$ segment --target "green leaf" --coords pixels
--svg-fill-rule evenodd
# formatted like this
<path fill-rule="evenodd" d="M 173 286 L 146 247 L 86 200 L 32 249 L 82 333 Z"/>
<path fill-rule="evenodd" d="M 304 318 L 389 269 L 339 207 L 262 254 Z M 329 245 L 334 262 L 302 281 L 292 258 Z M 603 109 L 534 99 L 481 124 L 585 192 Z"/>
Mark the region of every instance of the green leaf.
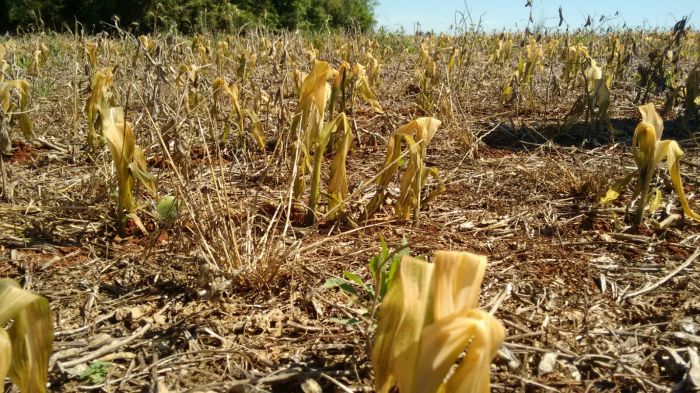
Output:
<path fill-rule="evenodd" d="M 87 379 L 93 384 L 99 384 L 105 381 L 109 367 L 109 363 L 104 362 L 100 361 L 95 361 L 90 364 L 80 375 L 80 379 Z"/>
<path fill-rule="evenodd" d="M 369 286 L 356 274 L 348 271 L 344 271 L 344 277 L 351 282 L 355 283 L 359 286 L 372 297 L 374 297 L 374 293 L 373 289 Z"/>
<path fill-rule="evenodd" d="M 344 319 L 334 318 L 330 318 L 329 320 L 330 322 L 345 326 L 349 326 L 357 324 L 361 322 L 359 319 L 354 318 Z"/>
<path fill-rule="evenodd" d="M 359 297 L 358 293 L 352 285 L 346 281 L 337 277 L 333 277 L 326 280 L 326 282 L 322 285 L 321 289 L 326 289 L 339 288 L 345 292 L 354 296 Z"/>

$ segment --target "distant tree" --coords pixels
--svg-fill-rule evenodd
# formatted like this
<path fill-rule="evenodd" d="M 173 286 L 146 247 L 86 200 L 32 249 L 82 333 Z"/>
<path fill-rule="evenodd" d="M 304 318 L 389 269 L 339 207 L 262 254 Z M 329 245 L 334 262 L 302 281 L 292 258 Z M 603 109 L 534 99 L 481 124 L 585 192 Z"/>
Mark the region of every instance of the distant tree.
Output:
<path fill-rule="evenodd" d="M 119 18 L 121 27 L 134 26 L 140 32 L 167 29 L 173 27 L 184 33 L 206 30 L 230 29 L 247 24 L 259 24 L 274 29 L 306 30 L 335 29 L 351 29 L 370 30 L 374 23 L 373 11 L 377 0 L 0 0 L 0 31 L 14 31 L 18 28 L 25 30 L 38 27 L 52 29 L 60 29 L 64 23 L 71 27 L 75 19 L 83 24 L 88 31 L 102 30 L 112 23 L 115 16 Z"/>

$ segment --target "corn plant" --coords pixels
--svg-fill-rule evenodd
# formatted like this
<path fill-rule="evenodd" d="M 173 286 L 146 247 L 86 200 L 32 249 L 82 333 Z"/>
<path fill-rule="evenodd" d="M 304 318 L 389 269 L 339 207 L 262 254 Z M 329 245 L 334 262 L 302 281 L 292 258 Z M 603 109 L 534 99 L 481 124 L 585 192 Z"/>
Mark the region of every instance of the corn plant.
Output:
<path fill-rule="evenodd" d="M 134 183 L 137 181 L 144 185 L 153 197 L 157 195 L 155 179 L 148 171 L 145 157 L 143 151 L 136 145 L 135 136 L 131 124 L 125 121 L 123 107 L 111 107 L 107 100 L 103 100 L 100 105 L 100 114 L 101 126 L 104 138 L 108 146 L 115 164 L 117 174 L 117 217 L 119 230 L 123 231 L 129 217 L 142 231 L 147 232 L 135 212 L 137 207 L 133 194 Z"/>
<path fill-rule="evenodd" d="M 327 62 L 316 61 L 314 67 L 309 74 L 304 77 L 299 89 L 299 102 L 292 121 L 292 134 L 299 132 L 300 136 L 297 140 L 297 149 L 303 153 L 299 165 L 295 161 L 294 165 L 297 169 L 294 179 L 293 197 L 298 198 L 304 191 L 305 187 L 307 167 L 310 163 L 310 156 L 313 149 L 313 144 L 318 143 L 319 135 L 324 123 L 324 113 L 330 96 L 331 86 L 326 82 L 332 75 L 332 69 Z"/>
<path fill-rule="evenodd" d="M 265 150 L 266 144 L 264 136 L 262 132 L 262 126 L 259 118 L 255 112 L 251 109 L 242 109 L 238 97 L 238 88 L 234 83 L 228 84 L 223 78 L 217 78 L 212 83 L 212 87 L 214 91 L 214 98 L 216 102 L 222 94 L 227 96 L 231 102 L 232 110 L 228 116 L 229 120 L 235 120 L 238 127 L 239 135 L 242 141 L 244 138 L 244 127 L 246 118 L 250 119 L 251 123 L 251 132 L 258 147 L 261 151 Z M 228 124 L 224 129 L 222 136 L 224 143 L 228 138 Z"/>
<path fill-rule="evenodd" d="M 700 65 L 697 65 L 688 75 L 685 86 L 684 114 L 682 120 L 682 127 L 686 130 L 691 119 L 698 116 L 698 108 L 700 105 Z"/>
<path fill-rule="evenodd" d="M 612 127 L 608 113 L 608 109 L 610 104 L 609 79 L 605 78 L 602 68 L 598 66 L 595 60 L 590 57 L 585 57 L 585 61 L 582 70 L 583 77 L 582 89 L 582 93 L 575 102 L 573 106 L 565 117 L 563 128 L 568 128 L 585 113 L 587 121 L 590 121 L 590 127 L 593 131 L 606 130 L 610 136 L 616 135 L 616 131 Z M 586 56 L 587 56 L 587 52 L 581 52 Z"/>
<path fill-rule="evenodd" d="M 307 170 L 311 172 L 309 200 L 306 217 L 307 224 L 312 224 L 316 221 L 321 183 L 321 174 L 323 155 L 328 147 L 329 143 L 333 145 L 334 156 L 330 167 L 330 179 L 328 187 L 328 207 L 329 217 L 333 218 L 344 215 L 344 203 L 348 193 L 348 188 L 346 170 L 346 161 L 349 150 L 352 144 L 352 131 L 344 111 L 340 113 L 331 121 L 324 125 L 324 113 L 333 89 L 327 82 L 329 78 L 340 75 L 338 71 L 332 69 L 328 63 L 320 61 L 316 61 L 313 69 L 304 79 L 300 87 L 299 101 L 291 129 L 295 132 L 300 131 L 296 144 L 301 156 L 294 164 L 296 168 L 293 190 L 293 198 L 298 199 L 304 191 L 306 183 L 306 176 Z M 344 76 L 347 72 L 347 66 L 342 71 Z"/>
<path fill-rule="evenodd" d="M 503 65 L 507 64 L 510 60 L 512 51 L 513 44 L 512 39 L 505 37 L 499 39 L 492 53 L 490 54 L 488 62 L 489 65 Z"/>
<path fill-rule="evenodd" d="M 185 107 L 188 112 L 194 110 L 202 101 L 202 97 L 198 90 L 200 78 L 200 71 L 205 67 L 194 64 L 180 64 L 178 74 L 175 81 L 180 85 L 184 85 L 186 90 L 187 98 Z"/>
<path fill-rule="evenodd" d="M 665 158 L 672 182 L 685 215 L 700 222 L 700 216 L 691 209 L 684 192 L 679 164 L 681 158 L 684 154 L 677 142 L 672 140 L 661 140 L 663 129 L 663 121 L 657 112 L 653 104 L 647 104 L 639 107 L 642 119 L 635 129 L 632 145 L 634 159 L 637 166 L 637 171 L 627 176 L 613 186 L 602 199 L 600 203 L 607 203 L 615 200 L 630 181 L 636 176 L 636 182 L 633 195 L 629 204 L 639 195 L 639 201 L 632 219 L 633 228 L 638 228 L 644 218 L 644 212 L 648 208 L 651 214 L 658 208 L 662 196 L 660 189 L 655 189 L 653 193 L 654 197 L 650 199 L 650 188 L 652 180 L 656 172 L 657 165 Z"/>
<path fill-rule="evenodd" d="M 490 388 L 490 363 L 505 338 L 505 330 L 500 322 L 488 312 L 477 309 L 480 286 L 485 272 L 486 257 L 463 252 L 437 251 L 434 264 L 404 255 L 400 263 L 398 277 L 389 289 L 379 309 L 380 316 L 371 356 L 375 377 L 376 392 L 385 393 L 391 391 L 396 386 L 401 393 L 428 392 L 488 392 Z M 463 359 L 454 367 L 466 348 L 466 353 Z"/>
<path fill-rule="evenodd" d="M 33 126 L 29 114 L 29 106 L 30 94 L 29 96 L 30 84 L 25 80 L 13 80 L 0 83 L 0 104 L 3 114 L 9 123 L 17 116 L 21 130 L 25 139 L 30 140 L 34 138 Z"/>
<path fill-rule="evenodd" d="M 95 72 L 91 81 L 91 91 L 90 96 L 86 102 L 85 109 L 88 125 L 87 143 L 88 149 L 93 149 L 97 147 L 98 143 L 101 143 L 102 122 L 99 117 L 101 105 L 105 102 L 110 106 L 114 105 L 115 101 L 112 91 L 113 83 L 113 76 L 111 68 L 105 68 L 100 71 Z"/>
<path fill-rule="evenodd" d="M 88 63 L 93 70 L 97 68 L 98 64 L 98 41 L 84 41 L 83 51 L 87 57 Z"/>
<path fill-rule="evenodd" d="M 16 281 L 9 279 L 0 279 L 0 390 L 4 390 L 5 377 L 9 376 L 10 380 L 18 386 L 20 393 L 45 392 L 48 376 L 48 365 L 53 343 L 53 324 L 52 317 L 48 302 L 45 298 L 24 290 L 20 287 Z M 11 327 L 6 330 L 2 327 L 6 326 L 12 321 Z"/>
<path fill-rule="evenodd" d="M 580 44 L 569 46 L 564 52 L 562 58 L 564 65 L 562 72 L 561 79 L 564 85 L 569 85 L 575 78 L 581 68 L 590 57 L 588 50 L 584 45 L 579 43 Z"/>
<path fill-rule="evenodd" d="M 536 42 L 534 38 L 530 38 L 528 44 L 521 50 L 517 65 L 511 76 L 509 81 L 502 90 L 501 99 L 502 103 L 507 104 L 519 103 L 522 98 L 521 91 L 526 90 L 528 98 L 528 104 L 531 108 L 534 104 L 534 92 L 533 79 L 536 69 L 543 69 L 543 59 L 544 53 L 542 47 Z"/>
<path fill-rule="evenodd" d="M 348 185 L 346 171 L 346 161 L 349 150 L 352 144 L 352 131 L 345 113 L 340 113 L 334 120 L 325 125 L 314 139 L 311 146 L 314 158 L 311 176 L 310 194 L 306 220 L 307 224 L 314 224 L 320 193 L 321 168 L 324 153 L 333 133 L 340 135 L 335 138 L 337 145 L 334 149 L 335 153 L 331 164 L 328 191 L 328 207 L 332 218 L 344 213 L 344 202 L 348 195 Z"/>
<path fill-rule="evenodd" d="M 413 214 L 414 225 L 418 225 L 419 214 L 421 206 L 427 203 L 444 190 L 444 186 L 439 179 L 437 168 L 427 167 L 425 161 L 428 146 L 441 123 L 439 120 L 429 117 L 423 117 L 414 120 L 398 128 L 388 139 L 385 158 L 382 171 L 376 180 L 378 188 L 374 196 L 365 209 L 364 220 L 374 216 L 386 199 L 388 186 L 399 170 L 399 164 L 402 154 L 402 146 L 404 142 L 407 146 L 409 159 L 400 180 L 400 194 L 395 205 L 395 217 L 400 220 L 407 220 Z M 428 177 L 433 177 L 440 182 L 440 186 L 423 199 L 421 194 Z"/>
<path fill-rule="evenodd" d="M 33 53 L 32 59 L 29 70 L 29 74 L 35 76 L 39 76 L 40 70 L 45 64 L 48 59 L 49 51 L 47 46 L 43 42 L 38 45 L 38 47 Z"/>

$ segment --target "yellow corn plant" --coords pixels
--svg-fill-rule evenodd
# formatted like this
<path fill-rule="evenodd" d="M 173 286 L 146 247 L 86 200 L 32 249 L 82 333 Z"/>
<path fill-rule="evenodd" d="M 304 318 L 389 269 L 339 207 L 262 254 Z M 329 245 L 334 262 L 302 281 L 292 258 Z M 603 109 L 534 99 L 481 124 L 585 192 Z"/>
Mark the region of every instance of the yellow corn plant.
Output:
<path fill-rule="evenodd" d="M 428 202 L 444 190 L 444 186 L 438 176 L 437 168 L 425 167 L 425 159 L 428 145 L 432 139 L 441 123 L 439 120 L 429 117 L 423 117 L 414 120 L 400 127 L 391 135 L 387 143 L 386 154 L 382 171 L 377 180 L 378 190 L 365 209 L 364 220 L 372 217 L 379 209 L 386 199 L 386 191 L 391 181 L 398 171 L 402 152 L 402 142 L 405 142 L 408 148 L 408 163 L 400 180 L 400 194 L 395 206 L 395 217 L 400 220 L 407 220 L 413 212 L 414 225 L 418 225 L 420 206 Z M 422 201 L 421 192 L 429 176 L 434 177 L 441 184 Z"/>
<path fill-rule="evenodd" d="M 590 56 L 587 48 L 580 43 L 576 45 L 570 46 L 566 49 L 562 58 L 564 65 L 561 78 L 564 84 L 567 85 L 574 79 L 584 63 Z"/>
<path fill-rule="evenodd" d="M 0 390 L 4 391 L 5 376 L 9 376 L 10 380 L 16 384 L 22 393 L 45 392 L 48 376 L 48 365 L 53 343 L 53 325 L 52 316 L 48 302 L 45 298 L 24 290 L 20 287 L 16 281 L 9 279 L 0 279 Z M 3 329 L 11 322 L 11 327 L 7 330 Z"/>
<path fill-rule="evenodd" d="M 328 63 L 323 61 L 316 61 L 312 70 L 303 80 L 299 89 L 299 102 L 293 118 L 291 131 L 294 136 L 299 131 L 301 136 L 297 140 L 297 146 L 302 155 L 300 165 L 294 164 L 298 169 L 294 181 L 293 197 L 297 199 L 304 191 L 305 187 L 307 166 L 309 166 L 312 149 L 312 144 L 316 142 L 324 123 L 324 114 L 331 89 L 330 85 L 326 82 L 332 75 L 332 69 Z M 301 125 L 301 131 L 298 130 Z"/>
<path fill-rule="evenodd" d="M 511 38 L 503 38 L 499 39 L 494 49 L 489 58 L 488 63 L 494 65 L 503 65 L 507 64 L 510 60 L 512 51 L 513 43 Z"/>
<path fill-rule="evenodd" d="M 688 75 L 685 85 L 685 104 L 684 113 L 682 121 L 682 127 L 687 130 L 689 122 L 693 117 L 697 117 L 698 112 L 698 108 L 700 105 L 700 65 L 697 65 Z"/>
<path fill-rule="evenodd" d="M 32 60 L 29 69 L 29 74 L 35 76 L 39 76 L 40 70 L 45 64 L 48 59 L 49 51 L 47 46 L 43 42 L 39 44 L 39 47 L 33 53 Z"/>
<path fill-rule="evenodd" d="M 242 109 L 238 97 L 238 88 L 234 83 L 228 84 L 223 78 L 217 78 L 212 82 L 213 94 L 216 102 L 223 93 L 227 96 L 231 102 L 232 110 L 228 116 L 229 120 L 236 119 L 240 138 L 244 140 L 244 127 L 246 118 L 250 119 L 251 123 L 251 132 L 258 147 L 261 151 L 265 151 L 266 143 L 262 130 L 262 126 L 259 118 L 255 112 L 251 109 Z M 228 125 L 226 125 L 221 139 L 225 142 L 228 138 Z"/>
<path fill-rule="evenodd" d="M 347 155 L 352 143 L 352 132 L 345 113 L 340 113 L 337 117 L 323 127 L 311 143 L 311 149 L 314 158 L 311 176 L 310 193 L 306 220 L 307 224 L 313 224 L 316 220 L 317 207 L 320 195 L 320 185 L 323 156 L 327 146 L 333 134 L 339 134 L 339 137 L 333 138 L 338 141 L 334 149 L 335 153 L 331 166 L 330 179 L 328 188 L 329 212 L 333 211 L 335 217 L 342 212 L 343 204 L 348 194 L 348 187 L 346 171 L 346 163 Z"/>
<path fill-rule="evenodd" d="M 131 124 L 124 119 L 124 112 L 122 107 L 111 107 L 107 100 L 103 100 L 100 104 L 100 117 L 103 135 L 111 153 L 116 168 L 118 188 L 117 203 L 117 216 L 119 229 L 123 230 L 129 217 L 142 231 L 147 232 L 135 212 L 137 207 L 133 195 L 134 181 L 140 181 L 154 198 L 157 194 L 155 179 L 148 171 L 145 157 L 143 151 L 136 145 L 135 136 Z"/>
<path fill-rule="evenodd" d="M 367 51 L 365 55 L 365 61 L 367 65 L 367 73 L 369 85 L 371 89 L 376 89 L 377 85 L 381 71 L 381 65 L 377 59 L 373 55 L 371 51 Z"/>
<path fill-rule="evenodd" d="M 204 65 L 209 63 L 211 50 L 208 39 L 200 34 L 195 34 L 191 40 L 191 51 L 195 54 L 197 61 L 197 65 Z"/>
<path fill-rule="evenodd" d="M 11 121 L 17 114 L 22 133 L 25 139 L 29 140 L 34 138 L 33 126 L 28 113 L 29 109 L 30 89 L 30 84 L 25 80 L 12 80 L 0 83 L 0 103 L 3 113 Z M 14 98 L 18 96 L 18 100 Z"/>
<path fill-rule="evenodd" d="M 111 90 L 113 85 L 113 76 L 111 68 L 105 68 L 94 73 L 91 82 L 91 92 L 85 106 L 85 110 L 88 124 L 88 132 L 87 139 L 88 149 L 93 149 L 97 146 L 98 142 L 101 143 L 101 136 L 97 133 L 102 131 L 102 122 L 99 118 L 101 105 L 103 101 L 109 102 L 110 106 L 114 104 L 114 98 Z"/>
<path fill-rule="evenodd" d="M 347 177 L 345 168 L 347 156 L 352 143 L 352 134 L 350 125 L 344 112 L 339 113 L 332 121 L 324 126 L 324 113 L 333 88 L 326 82 L 332 76 L 339 89 L 343 79 L 338 76 L 348 74 L 348 64 L 341 65 L 341 71 L 333 70 L 327 62 L 316 61 L 312 70 L 304 79 L 300 87 L 299 103 L 293 120 L 292 129 L 295 133 L 301 125 L 300 135 L 297 141 L 297 147 L 301 153 L 300 161 L 294 164 L 297 168 L 294 180 L 293 195 L 297 200 L 304 191 L 306 180 L 306 172 L 310 167 L 311 173 L 311 179 L 309 200 L 306 218 L 308 224 L 315 223 L 320 195 L 321 172 L 323 156 L 329 144 L 333 144 L 334 157 L 331 164 L 330 179 L 328 189 L 328 205 L 329 217 L 333 218 L 343 214 L 344 210 L 344 204 L 348 191 Z"/>
<path fill-rule="evenodd" d="M 238 60 L 237 76 L 240 82 L 240 83 L 244 83 L 254 73 L 257 66 L 257 54 L 254 52 L 246 48 L 247 49 L 242 50 Z"/>
<path fill-rule="evenodd" d="M 645 209 L 649 208 L 650 214 L 657 209 L 661 201 L 661 192 L 657 188 L 654 192 L 654 198 L 650 200 L 650 185 L 655 174 L 657 165 L 665 158 L 672 182 L 685 215 L 694 220 L 700 221 L 700 216 L 691 209 L 684 192 L 679 164 L 681 158 L 684 154 L 677 142 L 672 140 L 661 140 L 663 129 L 663 121 L 652 103 L 638 107 L 643 119 L 634 130 L 632 145 L 634 159 L 637 166 L 637 171 L 621 180 L 608 190 L 605 196 L 601 199 L 601 203 L 607 203 L 616 199 L 627 184 L 636 176 L 637 180 L 634 193 L 630 203 L 639 195 L 639 203 L 634 214 L 632 224 L 636 228 L 640 225 L 643 219 Z"/>
<path fill-rule="evenodd" d="M 629 63 L 631 55 L 630 55 L 628 46 L 623 44 L 617 36 L 612 36 L 608 38 L 608 52 L 606 68 L 606 74 L 608 79 L 606 81 L 609 86 L 611 86 L 614 79 L 621 77 L 626 65 Z"/>
<path fill-rule="evenodd" d="M 378 325 L 371 356 L 375 377 L 375 388 L 378 393 L 388 393 L 396 386 L 401 393 L 423 393 L 490 392 L 490 364 L 505 338 L 505 329 L 494 316 L 477 308 L 480 289 L 487 261 L 486 257 L 464 252 L 436 251 L 434 264 L 404 255 L 400 263 L 398 277 L 389 289 L 380 306 Z M 458 361 L 465 352 L 464 358 Z"/>
<path fill-rule="evenodd" d="M 180 64 L 178 75 L 175 82 L 182 85 L 185 85 L 187 94 L 186 107 L 187 111 L 190 111 L 197 107 L 202 100 L 201 96 L 198 91 L 200 70 L 203 68 L 195 64 L 185 65 L 187 64 Z"/>
<path fill-rule="evenodd" d="M 419 92 L 416 99 L 419 107 L 425 112 L 431 111 L 435 104 L 435 101 L 432 96 L 433 87 L 439 84 L 439 78 L 437 64 L 430 54 L 428 45 L 424 42 L 420 44 L 419 57 L 414 74 L 416 80 L 419 88 Z"/>
<path fill-rule="evenodd" d="M 228 42 L 224 41 L 217 41 L 217 49 L 215 55 L 215 62 L 217 67 L 217 71 L 219 75 L 223 75 L 224 71 L 224 67 L 227 56 L 229 52 L 229 47 Z"/>
<path fill-rule="evenodd" d="M 0 45 L 0 83 L 3 83 L 5 81 L 5 77 L 6 73 L 10 66 L 9 65 L 6 61 L 5 58 L 7 51 L 6 47 L 1 42 Z"/>
<path fill-rule="evenodd" d="M 88 59 L 90 65 L 93 70 L 97 68 L 98 64 L 98 45 L 97 41 L 86 41 L 84 44 L 84 52 Z"/>
<path fill-rule="evenodd" d="M 543 68 L 543 59 L 544 53 L 542 47 L 538 44 L 534 38 L 530 38 L 528 44 L 521 50 L 516 68 L 512 74 L 510 80 L 504 87 L 502 91 L 501 100 L 504 104 L 516 103 L 520 101 L 521 97 L 520 91 L 526 89 L 528 93 L 528 103 L 530 107 L 534 104 L 533 100 L 534 96 L 533 77 L 536 70 Z"/>
<path fill-rule="evenodd" d="M 354 82 L 354 91 L 357 91 L 361 98 L 371 105 L 376 113 L 383 113 L 382 109 L 377 100 L 375 95 L 372 90 L 364 67 L 357 62 L 353 67 L 350 77 Z"/>

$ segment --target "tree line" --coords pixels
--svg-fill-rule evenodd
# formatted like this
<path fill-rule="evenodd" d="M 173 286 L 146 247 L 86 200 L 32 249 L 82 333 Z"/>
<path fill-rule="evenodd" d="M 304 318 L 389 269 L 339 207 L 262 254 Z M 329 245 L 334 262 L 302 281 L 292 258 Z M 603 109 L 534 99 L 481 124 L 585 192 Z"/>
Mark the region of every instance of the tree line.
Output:
<path fill-rule="evenodd" d="M 373 11 L 377 0 L 0 0 L 0 31 L 13 33 L 41 30 L 72 30 L 77 20 L 88 33 L 106 30 L 116 23 L 122 28 L 138 33 L 158 31 L 175 31 L 186 34 L 203 31 L 224 30 L 232 31 L 244 26 L 264 26 L 271 29 L 306 30 L 310 31 L 348 29 L 365 31 L 372 28 L 374 21 Z"/>

